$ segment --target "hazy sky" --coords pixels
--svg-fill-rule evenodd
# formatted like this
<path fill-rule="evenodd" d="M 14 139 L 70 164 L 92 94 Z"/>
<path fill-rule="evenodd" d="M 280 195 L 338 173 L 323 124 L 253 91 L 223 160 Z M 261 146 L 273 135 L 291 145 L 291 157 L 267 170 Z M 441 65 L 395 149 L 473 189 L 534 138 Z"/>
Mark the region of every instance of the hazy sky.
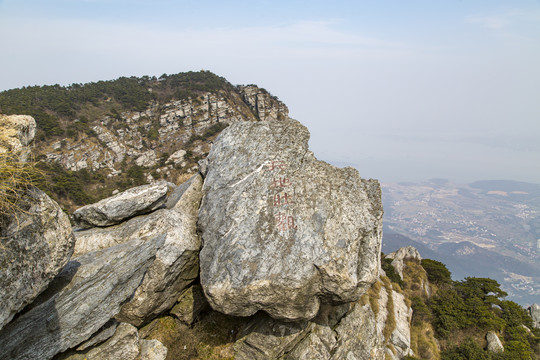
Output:
<path fill-rule="evenodd" d="M 0 0 L 0 90 L 31 85 L 81 83 L 130 76 L 171 74 L 185 71 L 210 70 L 236 84 L 256 83 L 287 103 L 291 116 L 309 127 L 312 137 L 309 145 L 318 157 L 335 164 L 355 166 L 363 176 L 388 181 L 411 181 L 440 177 L 462 182 L 484 179 L 511 179 L 540 183 L 540 0 L 466 0 L 322 1 L 276 0 L 222 1 L 180 0 Z"/>

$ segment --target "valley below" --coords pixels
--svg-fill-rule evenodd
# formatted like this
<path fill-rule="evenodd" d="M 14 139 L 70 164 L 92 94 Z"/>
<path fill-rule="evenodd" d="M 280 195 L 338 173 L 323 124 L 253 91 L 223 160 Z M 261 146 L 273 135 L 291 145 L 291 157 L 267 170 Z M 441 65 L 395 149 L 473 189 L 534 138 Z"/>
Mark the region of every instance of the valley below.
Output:
<path fill-rule="evenodd" d="M 495 278 L 508 294 L 508 298 L 524 305 L 539 301 L 540 293 L 540 185 L 513 181 L 480 181 L 465 185 L 453 183 L 443 179 L 434 179 L 420 183 L 383 183 L 383 200 L 385 212 L 385 231 L 383 239 L 383 252 L 389 252 L 403 246 L 410 245 L 417 247 L 423 257 L 435 259 L 447 264 L 456 280 L 468 276 Z"/>

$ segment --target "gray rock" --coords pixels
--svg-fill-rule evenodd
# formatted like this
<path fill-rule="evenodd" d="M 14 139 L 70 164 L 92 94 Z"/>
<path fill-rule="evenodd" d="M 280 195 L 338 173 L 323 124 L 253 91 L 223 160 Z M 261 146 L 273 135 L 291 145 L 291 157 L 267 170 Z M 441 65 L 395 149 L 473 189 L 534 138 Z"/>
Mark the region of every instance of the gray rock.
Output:
<path fill-rule="evenodd" d="M 175 306 L 169 311 L 183 323 L 187 325 L 192 325 L 195 321 L 201 312 L 209 308 L 209 305 L 205 297 L 201 285 L 193 285 L 184 291 L 180 296 Z"/>
<path fill-rule="evenodd" d="M 298 323 L 284 322 L 273 319 L 262 313 L 258 313 L 243 331 L 239 335 L 240 339 L 234 345 L 236 360 L 256 360 L 277 359 L 295 346 L 309 330 L 309 324 L 306 322 L 296 322 Z"/>
<path fill-rule="evenodd" d="M 197 213 L 199 207 L 202 194 L 201 193 L 203 180 L 200 174 L 196 174 L 188 180 L 174 189 L 167 199 L 166 205 L 166 209 L 179 208 L 188 213 Z M 190 195 L 190 193 L 195 193 L 195 195 Z"/>
<path fill-rule="evenodd" d="M 6 326 L 0 332 L 0 359 L 49 359 L 56 354 L 76 346 L 89 338 L 119 312 L 121 306 L 134 292 L 139 285 L 156 252 L 163 243 L 164 239 L 159 237 L 151 240 L 135 240 L 104 250 L 90 253 L 70 261 L 42 295 L 36 299 L 30 308 Z"/>
<path fill-rule="evenodd" d="M 41 293 L 66 264 L 73 252 L 75 241 L 68 216 L 61 209 L 57 203 L 40 190 L 33 188 L 23 196 L 23 200 L 20 204 L 21 210 L 11 216 L 0 219 L 0 329 L 12 319 L 15 314 L 21 310 Z"/>
<path fill-rule="evenodd" d="M 130 302 L 125 305 L 118 317 L 121 321 L 130 323 L 138 327 L 160 313 L 173 307 L 181 292 L 198 276 L 199 266 L 198 253 L 201 245 L 200 240 L 196 232 L 196 208 L 189 210 L 190 204 L 198 203 L 202 195 L 199 182 L 199 191 L 188 190 L 172 210 L 161 209 L 147 215 L 137 217 L 118 225 L 105 228 L 95 228 L 75 233 L 77 240 L 75 248 L 75 254 L 82 254 L 96 249 L 109 247 L 127 241 L 138 238 L 148 238 L 162 234 L 166 239 L 163 247 L 157 252 L 155 260 L 148 271 L 148 274 Z M 186 213 L 181 209 L 180 204 L 187 204 L 187 209 L 192 213 Z"/>
<path fill-rule="evenodd" d="M 302 360 L 306 359 L 315 360 L 328 360 L 331 355 L 327 348 L 318 336 L 312 333 L 310 333 L 295 349 L 285 356 L 285 360 Z"/>
<path fill-rule="evenodd" d="M 532 304 L 528 309 L 530 314 L 533 321 L 533 327 L 540 328 L 540 305 L 536 304 Z"/>
<path fill-rule="evenodd" d="M 30 149 L 28 146 L 34 138 L 36 129 L 36 123 L 33 117 L 26 115 L 4 115 L 0 114 L 0 153 L 4 153 L 8 152 L 21 161 L 26 161 L 30 153 Z"/>
<path fill-rule="evenodd" d="M 61 360 L 110 360 L 114 359 L 131 360 L 135 360 L 139 354 L 139 336 L 136 328 L 130 324 L 122 323 L 117 327 L 116 331 L 112 337 L 101 345 L 83 353 L 78 353 Z"/>
<path fill-rule="evenodd" d="M 489 331 L 486 336 L 487 344 L 487 350 L 496 353 L 504 352 L 504 348 L 499 338 L 495 332 L 493 331 Z"/>
<path fill-rule="evenodd" d="M 377 330 L 375 315 L 369 305 L 364 305 L 356 304 L 350 313 L 342 319 L 335 329 L 337 336 L 337 343 L 330 359 L 335 360 L 347 359 L 362 360 L 380 360 L 384 359 L 384 346 L 382 336 Z"/>
<path fill-rule="evenodd" d="M 357 171 L 351 168 L 339 169 L 316 159 L 307 148 L 309 134 L 306 128 L 295 120 L 274 122 L 244 122 L 233 124 L 218 137 L 209 155 L 208 171 L 203 188 L 205 193 L 199 214 L 199 226 L 203 239 L 201 254 L 201 283 L 211 306 L 216 310 L 230 315 L 247 316 L 263 309 L 276 319 L 294 320 L 311 319 L 317 314 L 321 298 L 330 302 L 348 302 L 357 300 L 378 276 L 381 235 L 382 209 L 380 187 L 377 180 L 362 180 Z"/>
<path fill-rule="evenodd" d="M 132 188 L 94 204 L 88 205 L 78 209 L 73 214 L 73 220 L 76 225 L 83 228 L 88 228 L 96 226 L 103 227 L 117 224 L 125 220 L 135 216 L 153 211 L 164 205 L 166 200 L 169 189 L 168 184 L 164 182 L 158 182 L 158 183 Z"/>
<path fill-rule="evenodd" d="M 411 308 L 405 303 L 405 297 L 401 294 L 395 291 L 392 291 L 394 310 L 394 317 L 396 326 L 390 337 L 390 341 L 397 353 L 397 358 L 400 359 L 408 355 L 412 355 L 410 333 L 410 327 L 413 313 Z"/>
<path fill-rule="evenodd" d="M 173 307 L 182 291 L 192 283 L 199 276 L 199 251 L 201 243 L 196 231 L 196 218 L 198 205 L 202 196 L 201 187 L 203 182 L 200 178 L 193 181 L 177 202 L 173 209 L 159 211 L 159 216 L 151 217 L 157 221 L 147 224 L 151 234 L 164 234 L 165 242 L 158 252 L 142 283 L 137 289 L 132 299 L 124 305 L 116 318 L 121 321 L 128 322 L 137 326 L 143 325 L 161 313 Z"/>
<path fill-rule="evenodd" d="M 167 355 L 168 350 L 160 341 L 156 340 L 140 340 L 140 360 L 165 360 Z"/>
<path fill-rule="evenodd" d="M 87 349 L 97 344 L 99 344 L 105 341 L 114 335 L 119 324 L 115 319 L 112 319 L 104 325 L 101 329 L 88 340 L 83 343 L 77 347 L 77 351 L 82 351 Z"/>
<path fill-rule="evenodd" d="M 399 275 L 403 280 L 403 270 L 405 266 L 404 260 L 414 260 L 418 262 L 422 260 L 421 256 L 417 250 L 412 246 L 408 246 L 399 249 L 395 252 L 389 254 L 385 257 L 393 260 L 391 264 Z"/>

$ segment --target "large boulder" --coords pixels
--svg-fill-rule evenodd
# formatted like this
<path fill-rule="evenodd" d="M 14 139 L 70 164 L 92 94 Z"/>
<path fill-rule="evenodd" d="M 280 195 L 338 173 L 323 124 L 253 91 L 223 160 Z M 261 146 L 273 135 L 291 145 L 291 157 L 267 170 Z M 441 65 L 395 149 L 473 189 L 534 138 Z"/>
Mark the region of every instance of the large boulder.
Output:
<path fill-rule="evenodd" d="M 240 316 L 248 316 L 262 309 L 276 319 L 295 320 L 311 319 L 317 314 L 321 301 L 339 303 L 356 301 L 378 276 L 382 223 L 381 191 L 378 181 L 361 179 L 357 171 L 351 168 L 339 169 L 316 159 L 308 149 L 309 134 L 306 128 L 294 120 L 276 122 L 239 122 L 224 130 L 215 143 L 208 157 L 207 171 L 203 188 L 204 196 L 199 213 L 199 226 L 203 239 L 203 247 L 200 254 L 201 268 L 201 283 L 211 306 L 220 312 Z"/>
<path fill-rule="evenodd" d="M 8 216 L 3 216 L 0 221 L 0 329 L 13 318 L 13 316 L 38 296 L 47 287 L 49 283 L 61 270 L 65 266 L 73 252 L 75 241 L 68 216 L 61 209 L 58 204 L 41 191 L 33 187 L 22 195 L 19 204 L 19 210 Z"/>
<path fill-rule="evenodd" d="M 44 293 L 37 298 L 28 309 L 0 331 L 0 359 L 50 359 L 56 354 L 76 346 L 91 337 L 94 333 L 99 332 L 106 323 L 119 312 L 123 303 L 131 297 L 143 278 L 158 249 L 163 245 L 164 237 L 157 237 L 149 240 L 138 239 L 107 249 L 86 254 L 69 262 Z"/>
<path fill-rule="evenodd" d="M 169 209 L 160 209 L 146 215 L 136 217 L 117 225 L 104 228 L 96 228 L 75 232 L 77 240 L 75 251 L 77 255 L 98 249 L 105 248 L 138 238 L 149 238 L 160 235 L 165 236 L 165 242 L 158 252 L 144 279 L 131 300 L 124 305 L 117 317 L 120 321 L 131 323 L 136 326 L 140 326 L 166 310 L 172 308 L 182 291 L 198 277 L 199 271 L 199 260 L 198 255 L 201 244 L 196 231 L 196 221 L 198 206 L 202 196 L 202 178 L 197 175 L 173 192 L 174 198 L 167 200 Z"/>
<path fill-rule="evenodd" d="M 114 225 L 119 223 L 134 216 L 151 212 L 159 208 L 165 204 L 169 190 L 169 184 L 165 182 L 158 182 L 158 183 L 139 186 L 125 191 L 111 197 L 102 200 L 95 204 L 87 205 L 76 210 L 73 214 L 74 223 L 81 228 L 89 228 L 97 226 L 101 227 Z"/>

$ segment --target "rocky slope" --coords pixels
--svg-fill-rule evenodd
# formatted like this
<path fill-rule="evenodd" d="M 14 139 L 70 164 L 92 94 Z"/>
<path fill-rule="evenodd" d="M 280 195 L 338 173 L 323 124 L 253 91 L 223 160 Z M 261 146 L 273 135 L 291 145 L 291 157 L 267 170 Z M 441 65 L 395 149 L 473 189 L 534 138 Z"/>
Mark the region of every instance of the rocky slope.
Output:
<path fill-rule="evenodd" d="M 379 279 L 382 210 L 379 185 L 375 180 L 362 180 L 354 169 L 337 169 L 316 159 L 307 148 L 308 130 L 294 120 L 237 122 L 218 138 L 208 159 L 197 174 L 180 187 L 166 182 L 140 186 L 80 209 L 73 215 L 76 220 L 75 243 L 68 238 L 49 239 L 51 243 L 65 244 L 74 255 L 66 266 L 57 268 L 55 279 L 36 274 L 46 285 L 35 293 L 42 292 L 10 321 L 10 310 L 2 307 L 7 322 L 0 331 L 0 358 L 19 359 L 110 359 L 121 353 L 125 359 L 171 358 L 303 359 L 307 357 L 325 359 L 371 359 L 398 358 L 410 352 L 406 330 L 410 319 L 410 308 L 385 277 Z M 1 279 L 24 277 L 22 269 L 6 271 L 2 268 Z M 369 299 L 368 290 L 384 282 L 377 296 L 375 309 Z M 21 243 L 16 229 L 1 240 L 5 244 Z M 218 342 L 211 340 L 223 336 L 223 329 L 230 331 Z M 26 256 L 19 252 L 16 262 Z M 184 342 L 191 338 L 199 339 L 193 343 Z"/>
<path fill-rule="evenodd" d="M 254 85 L 233 86 L 224 79 L 206 71 L 164 75 L 159 78 L 121 78 L 113 81 L 74 85 L 67 87 L 54 86 L 32 87 L 11 90 L 0 93 L 0 113 L 9 114 L 26 113 L 34 116 L 37 123 L 37 141 L 34 150 L 34 156 L 48 175 L 47 192 L 65 208 L 71 211 L 80 206 L 109 196 L 115 191 L 121 191 L 133 186 L 163 180 L 177 183 L 182 182 L 198 171 L 197 162 L 208 154 L 212 141 L 219 132 L 229 125 L 238 121 L 281 120 L 288 119 L 288 109 L 284 104 L 265 90 Z"/>
<path fill-rule="evenodd" d="M 268 120 L 235 121 L 214 140 L 210 152 L 187 181 L 177 184 L 165 181 L 134 187 L 78 209 L 72 216 L 74 229 L 53 199 L 33 188 L 20 192 L 22 211 L 1 215 L 0 258 L 0 301 L 0 359 L 250 359 L 400 359 L 410 356 L 425 359 L 441 359 L 441 345 L 428 318 L 434 315 L 426 306 L 442 284 L 430 284 L 417 249 L 405 247 L 381 260 L 382 214 L 381 193 L 378 181 L 361 179 L 354 168 L 339 169 L 316 159 L 308 149 L 309 131 L 297 121 L 279 117 L 265 105 L 266 93 L 259 97 L 257 88 L 249 87 L 254 93 L 245 101 Z M 481 333 L 491 351 L 512 350 L 513 340 L 496 333 Z M 12 137 L 28 145 L 29 127 L 21 127 Z M 514 327 L 533 340 L 539 337 L 516 321 Z M 503 311 L 508 305 L 520 317 L 521 310 L 501 302 Z M 536 324 L 538 317 L 537 306 L 530 309 Z"/>

